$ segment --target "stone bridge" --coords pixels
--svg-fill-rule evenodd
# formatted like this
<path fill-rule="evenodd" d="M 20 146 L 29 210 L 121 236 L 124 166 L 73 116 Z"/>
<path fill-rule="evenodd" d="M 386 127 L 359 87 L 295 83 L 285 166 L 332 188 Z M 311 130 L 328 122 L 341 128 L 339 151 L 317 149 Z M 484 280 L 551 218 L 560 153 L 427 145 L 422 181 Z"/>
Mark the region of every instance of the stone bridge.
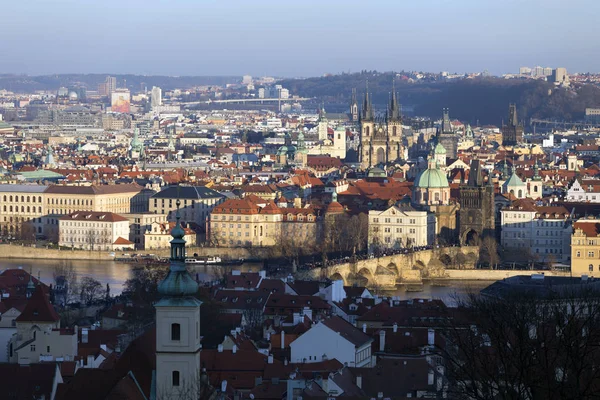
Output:
<path fill-rule="evenodd" d="M 475 267 L 479 257 L 479 246 L 464 246 L 462 247 L 448 247 L 425 250 L 407 254 L 400 254 L 345 263 L 323 268 L 319 268 L 308 271 L 309 277 L 316 279 L 325 277 L 335 280 L 343 280 L 345 285 L 351 285 L 355 283 L 364 286 L 392 287 L 397 284 L 408 283 L 420 283 L 422 279 L 433 278 L 441 278 L 445 277 L 446 268 L 459 269 L 471 269 Z"/>

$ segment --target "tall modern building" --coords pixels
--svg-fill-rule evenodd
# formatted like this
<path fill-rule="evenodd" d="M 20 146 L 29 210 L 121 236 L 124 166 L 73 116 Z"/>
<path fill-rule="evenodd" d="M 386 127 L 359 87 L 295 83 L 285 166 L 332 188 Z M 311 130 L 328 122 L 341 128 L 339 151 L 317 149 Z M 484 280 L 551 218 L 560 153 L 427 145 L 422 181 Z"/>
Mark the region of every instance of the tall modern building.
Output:
<path fill-rule="evenodd" d="M 451 122 L 449 116 L 449 111 L 446 107 L 443 111 L 443 115 L 441 127 L 438 129 L 437 138 L 438 144 L 442 145 L 446 151 L 446 156 L 451 159 L 457 159 L 458 143 L 458 138 L 457 134 L 452 127 Z"/>
<path fill-rule="evenodd" d="M 509 104 L 509 111 L 508 124 L 502 126 L 502 145 L 507 146 L 513 146 L 519 144 L 523 142 L 523 135 L 524 129 L 522 125 L 518 122 L 516 106 L 515 104 Z"/>
<path fill-rule="evenodd" d="M 151 106 L 152 108 L 163 105 L 162 104 L 162 91 L 160 87 L 153 86 L 151 93 Z"/>
<path fill-rule="evenodd" d="M 401 158 L 402 152 L 402 120 L 399 105 L 395 91 L 392 93 L 387 112 L 384 118 L 376 118 L 374 112 L 367 88 L 360 118 L 361 140 L 361 164 L 365 169 L 380 164 L 386 164 Z"/>
<path fill-rule="evenodd" d="M 489 175 L 487 186 L 484 182 L 482 174 L 482 167 L 479 160 L 472 160 L 470 169 L 468 181 L 466 185 L 462 185 L 459 190 L 460 205 L 459 218 L 459 237 L 461 245 L 477 244 L 479 240 L 489 237 L 494 237 L 495 233 L 495 220 L 494 187 Z"/>
<path fill-rule="evenodd" d="M 552 73 L 551 80 L 553 83 L 568 85 L 569 81 L 569 79 L 566 68 L 562 67 L 561 67 L 554 69 Z"/>
<path fill-rule="evenodd" d="M 105 80 L 106 81 L 98 85 L 98 91 L 101 96 L 106 96 L 110 98 L 112 94 L 116 89 L 117 85 L 117 81 L 116 77 L 107 76 Z"/>

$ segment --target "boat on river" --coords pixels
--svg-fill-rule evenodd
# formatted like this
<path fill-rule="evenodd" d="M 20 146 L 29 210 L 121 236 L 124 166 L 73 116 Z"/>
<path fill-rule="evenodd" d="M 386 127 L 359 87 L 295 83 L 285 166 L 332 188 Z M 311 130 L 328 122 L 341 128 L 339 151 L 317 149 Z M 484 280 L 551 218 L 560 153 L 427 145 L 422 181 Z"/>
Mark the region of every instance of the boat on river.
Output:
<path fill-rule="evenodd" d="M 221 264 L 223 260 L 219 257 L 207 257 L 205 258 L 186 258 L 185 261 L 186 264 L 191 264 L 210 265 Z"/>

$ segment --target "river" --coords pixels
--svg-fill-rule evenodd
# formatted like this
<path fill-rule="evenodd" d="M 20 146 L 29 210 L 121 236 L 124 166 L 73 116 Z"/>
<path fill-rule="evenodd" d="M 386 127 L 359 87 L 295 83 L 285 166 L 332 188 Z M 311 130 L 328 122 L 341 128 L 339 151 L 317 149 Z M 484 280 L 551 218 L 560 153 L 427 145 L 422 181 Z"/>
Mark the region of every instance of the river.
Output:
<path fill-rule="evenodd" d="M 12 268 L 22 268 L 28 271 L 31 270 L 35 276 L 39 276 L 42 281 L 47 284 L 53 284 L 53 272 L 55 267 L 65 262 L 71 264 L 79 278 L 87 276 L 93 277 L 104 285 L 109 284 L 113 295 L 121 294 L 126 279 L 131 277 L 135 264 L 130 264 L 111 261 L 100 261 L 78 260 L 69 261 L 59 260 L 15 259 L 1 259 L 0 264 L 0 270 Z M 440 299 L 449 304 L 454 304 L 456 296 L 460 296 L 472 291 L 477 292 L 489 285 L 494 281 L 467 281 L 453 280 L 444 282 L 444 286 L 437 285 L 426 282 L 422 285 L 422 292 L 407 291 L 405 287 L 401 286 L 391 291 L 387 290 L 381 295 L 397 296 L 401 299 L 420 298 L 429 298 Z M 200 281 L 208 281 L 213 279 L 215 275 L 215 266 L 195 266 L 195 271 Z M 248 271 L 258 271 L 263 268 L 263 263 L 245 263 L 227 268 Z"/>

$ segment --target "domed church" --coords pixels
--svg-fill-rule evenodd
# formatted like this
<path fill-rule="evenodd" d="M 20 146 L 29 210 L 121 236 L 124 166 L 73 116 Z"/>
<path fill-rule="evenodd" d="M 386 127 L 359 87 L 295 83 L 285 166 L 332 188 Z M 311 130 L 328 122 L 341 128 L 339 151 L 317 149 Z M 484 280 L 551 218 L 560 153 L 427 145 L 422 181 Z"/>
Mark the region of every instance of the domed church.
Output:
<path fill-rule="evenodd" d="M 445 173 L 440 170 L 434 153 L 429 157 L 428 168 L 417 175 L 417 176 L 414 182 L 413 193 L 413 204 L 418 205 L 445 205 L 449 204 L 450 196 L 450 187 Z"/>

